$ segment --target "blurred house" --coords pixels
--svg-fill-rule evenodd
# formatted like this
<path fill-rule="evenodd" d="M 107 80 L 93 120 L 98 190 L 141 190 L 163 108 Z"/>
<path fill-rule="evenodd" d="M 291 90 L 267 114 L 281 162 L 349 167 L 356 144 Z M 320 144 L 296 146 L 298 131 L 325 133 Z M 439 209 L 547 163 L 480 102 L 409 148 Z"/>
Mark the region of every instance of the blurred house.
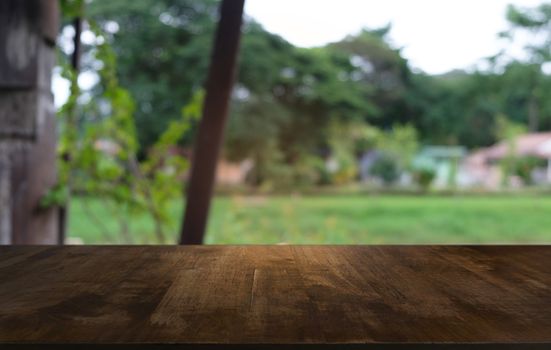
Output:
<path fill-rule="evenodd" d="M 232 186 L 245 184 L 246 177 L 249 172 L 253 167 L 253 161 L 249 159 L 244 160 L 239 162 L 231 162 L 224 159 L 219 159 L 216 172 L 216 184 L 223 185 Z"/>
<path fill-rule="evenodd" d="M 470 154 L 462 165 L 462 169 L 467 175 L 465 185 L 480 186 L 490 188 L 496 188 L 500 187 L 501 177 L 500 161 L 504 159 L 512 154 L 517 157 L 533 157 L 542 161 L 545 166 L 540 166 L 535 168 L 531 175 L 533 182 L 538 184 L 547 183 L 551 183 L 551 132 L 542 132 L 538 133 L 531 133 L 518 136 L 513 143 L 502 141 L 490 147 L 481 149 Z"/>
<path fill-rule="evenodd" d="M 363 182 L 368 182 L 371 178 L 371 169 L 379 157 L 380 156 L 380 152 L 376 150 L 371 150 L 362 154 L 359 160 L 358 166 L 360 179 Z M 330 167 L 331 165 L 330 163 L 326 163 L 327 169 L 332 170 Z"/>
<path fill-rule="evenodd" d="M 501 169 L 498 162 L 490 160 L 487 154 L 490 148 L 483 148 L 469 154 L 462 163 L 460 169 L 461 174 L 459 183 L 461 187 L 477 187 L 491 189 L 498 189 L 500 185 L 502 176 L 501 173 Z"/>
<path fill-rule="evenodd" d="M 433 182 L 433 186 L 439 188 L 452 187 L 461 184 L 461 179 L 462 175 L 460 167 L 467 153 L 466 147 L 461 146 L 424 146 L 415 158 L 413 162 L 414 167 L 421 168 L 428 168 L 435 171 L 435 178 Z"/>

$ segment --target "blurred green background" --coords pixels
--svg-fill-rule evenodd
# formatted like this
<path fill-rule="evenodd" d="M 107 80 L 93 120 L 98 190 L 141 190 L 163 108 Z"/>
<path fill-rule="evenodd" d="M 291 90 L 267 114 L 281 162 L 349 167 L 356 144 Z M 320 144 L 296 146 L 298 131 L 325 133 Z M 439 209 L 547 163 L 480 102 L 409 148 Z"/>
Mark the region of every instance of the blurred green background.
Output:
<path fill-rule="evenodd" d="M 393 39 L 394 25 L 369 26 L 316 47 L 302 47 L 265 28 L 255 17 L 244 16 L 238 71 L 217 176 L 218 186 L 231 189 L 213 200 L 206 243 L 326 243 L 330 244 L 389 243 L 551 243 L 551 4 L 542 2 L 534 6 L 503 5 L 503 12 L 491 15 L 505 26 L 494 38 L 503 48 L 469 66 L 455 67 L 444 73 L 424 72 Z M 73 243 L 176 243 L 183 211 L 181 203 L 189 172 L 195 137 L 202 113 L 205 81 L 220 2 L 216 0 L 142 0 L 138 1 L 64 0 L 64 27 L 58 40 L 60 52 L 55 81 L 66 84 L 66 99 L 59 104 L 59 184 L 41 200 L 43 206 L 70 206 L 68 235 Z M 84 18 L 81 72 L 74 72 L 68 63 L 73 52 L 73 17 Z M 466 10 L 477 11 L 474 3 L 461 3 Z M 470 49 L 468 36 L 458 44 Z M 431 55 L 443 49 L 435 42 Z"/>

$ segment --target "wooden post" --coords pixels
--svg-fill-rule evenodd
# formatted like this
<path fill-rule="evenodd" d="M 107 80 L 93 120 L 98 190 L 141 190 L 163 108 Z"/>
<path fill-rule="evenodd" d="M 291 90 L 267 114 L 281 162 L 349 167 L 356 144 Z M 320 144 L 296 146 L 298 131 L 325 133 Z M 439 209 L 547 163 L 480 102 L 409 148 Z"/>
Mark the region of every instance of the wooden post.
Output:
<path fill-rule="evenodd" d="M 55 208 L 40 208 L 39 202 L 42 197 L 56 182 L 56 139 L 55 112 L 51 90 L 51 76 L 55 61 L 55 42 L 59 27 L 59 9 L 57 0 L 1 0 L 0 5 L 0 244 L 55 244 L 57 240 L 57 217 Z"/>
<path fill-rule="evenodd" d="M 71 57 L 71 65 L 73 69 L 78 74 L 80 68 L 81 46 L 82 48 L 81 42 L 82 24 L 82 20 L 79 16 L 73 20 L 73 25 L 75 33 L 73 38 L 74 48 L 73 53 Z"/>
<path fill-rule="evenodd" d="M 78 17 L 73 20 L 73 27 L 75 32 L 73 39 L 74 49 L 71 58 L 71 66 L 73 70 L 77 77 L 75 80 L 78 84 L 78 77 L 80 66 L 81 48 L 82 18 Z M 70 198 L 68 198 L 67 202 L 59 207 L 58 218 L 59 223 L 58 244 L 62 245 L 65 243 L 68 224 L 69 208 Z M 65 162 L 69 162 L 70 160 L 68 155 L 64 155 L 63 160 Z M 69 197 L 71 194 L 69 188 Z M 71 113 L 75 113 L 74 109 Z"/>
<path fill-rule="evenodd" d="M 223 0 L 220 9 L 220 17 L 214 43 L 207 82 L 203 113 L 199 128 L 192 160 L 192 170 L 187 192 L 187 200 L 180 238 L 180 244 L 201 244 L 204 237 L 215 178 L 216 167 L 223 139 L 223 134 L 227 117 L 232 88 L 235 77 L 243 10 L 245 0 Z"/>

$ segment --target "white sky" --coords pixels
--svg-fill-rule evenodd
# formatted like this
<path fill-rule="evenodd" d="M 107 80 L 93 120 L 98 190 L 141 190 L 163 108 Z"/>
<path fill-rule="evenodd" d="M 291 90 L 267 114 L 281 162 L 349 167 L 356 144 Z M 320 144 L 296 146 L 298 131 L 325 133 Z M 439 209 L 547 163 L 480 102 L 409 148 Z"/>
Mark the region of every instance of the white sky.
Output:
<path fill-rule="evenodd" d="M 471 68 L 479 59 L 496 54 L 505 44 L 497 39 L 497 33 L 507 28 L 505 17 L 507 4 L 512 3 L 516 5 L 530 7 L 540 4 L 543 0 L 246 0 L 246 13 L 257 20 L 269 31 L 280 35 L 295 45 L 304 47 L 319 46 L 326 43 L 339 40 L 349 34 L 356 33 L 364 27 L 373 28 L 379 27 L 392 22 L 391 38 L 395 47 L 403 47 L 403 55 L 409 60 L 411 65 L 432 74 L 438 74 L 457 68 Z"/>

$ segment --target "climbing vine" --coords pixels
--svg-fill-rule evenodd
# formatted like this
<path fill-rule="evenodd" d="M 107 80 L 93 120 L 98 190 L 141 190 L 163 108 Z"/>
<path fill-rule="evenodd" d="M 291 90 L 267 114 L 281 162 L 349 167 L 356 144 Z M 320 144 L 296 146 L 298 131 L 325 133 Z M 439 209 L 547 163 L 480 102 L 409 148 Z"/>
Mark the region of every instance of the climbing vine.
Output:
<path fill-rule="evenodd" d="M 101 219 L 88 205 L 86 200 L 80 201 L 87 215 L 102 231 L 106 241 L 117 241 L 121 239 L 126 243 L 134 242 L 130 222 L 136 216 L 146 214 L 152 219 L 157 243 L 167 243 L 167 232 L 175 227 L 169 214 L 169 203 L 182 194 L 182 176 L 188 168 L 187 160 L 173 150 L 178 143 L 189 131 L 190 127 L 200 116 L 203 97 L 202 91 L 197 91 L 191 101 L 182 110 L 181 118 L 170 123 L 154 145 L 145 152 L 145 159 L 138 160 L 139 144 L 137 140 L 134 117 L 135 103 L 129 92 L 119 84 L 116 68 L 116 55 L 110 44 L 109 35 L 91 19 L 85 17 L 83 0 L 62 1 L 63 15 L 68 18 L 80 17 L 95 38 L 94 42 L 86 48 L 87 59 L 96 63 L 99 80 L 93 92 L 82 92 L 78 85 L 78 73 L 69 63 L 66 55 L 59 53 L 59 63 L 61 74 L 70 84 L 70 95 L 58 112 L 59 135 L 58 140 L 58 183 L 42 200 L 42 206 L 58 205 L 69 209 L 72 195 L 92 196 L 96 200 L 100 200 L 116 218 L 118 224 L 117 233 L 110 232 Z"/>

